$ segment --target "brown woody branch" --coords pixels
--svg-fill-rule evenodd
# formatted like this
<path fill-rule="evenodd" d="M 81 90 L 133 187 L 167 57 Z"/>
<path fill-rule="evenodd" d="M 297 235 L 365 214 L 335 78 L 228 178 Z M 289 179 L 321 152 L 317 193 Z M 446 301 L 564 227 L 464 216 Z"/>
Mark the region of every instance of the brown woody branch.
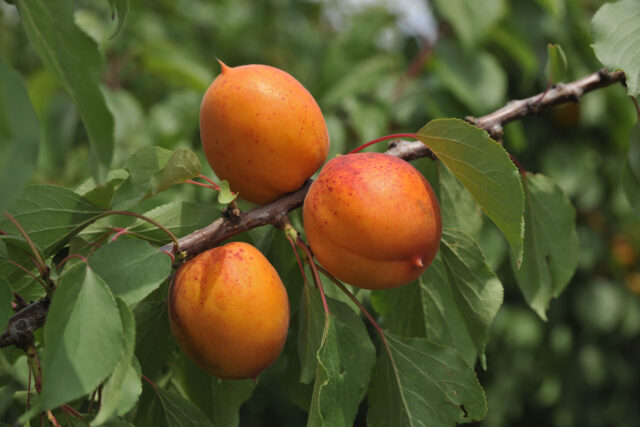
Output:
<path fill-rule="evenodd" d="M 503 126 L 508 123 L 556 105 L 571 102 L 579 102 L 580 98 L 586 93 L 602 87 L 608 86 L 616 82 L 625 83 L 625 75 L 621 70 L 611 73 L 604 69 L 567 84 L 558 83 L 554 86 L 543 96 L 544 92 L 525 99 L 511 101 L 505 106 L 491 113 L 479 118 L 469 116 L 465 119 L 472 124 L 488 131 L 493 139 L 500 140 L 503 135 Z"/>
<path fill-rule="evenodd" d="M 208 226 L 183 237 L 178 240 L 181 258 L 188 259 L 216 245 L 233 236 L 251 229 L 266 225 L 280 226 L 288 213 L 302 205 L 311 182 L 309 179 L 299 190 L 288 194 L 273 202 L 246 212 L 225 215 Z M 541 93 L 525 99 L 512 101 L 502 108 L 479 118 L 467 117 L 467 121 L 489 132 L 494 139 L 499 140 L 502 136 L 502 128 L 505 124 L 559 104 L 579 101 L 583 94 L 599 88 L 611 85 L 617 82 L 625 83 L 624 73 L 620 71 L 610 73 L 602 70 L 570 83 L 554 85 L 541 99 Z M 0 337 L 0 348 L 12 345 L 22 346 L 32 338 L 32 332 L 43 326 L 49 303 L 48 299 L 43 299 L 26 307 L 12 317 L 6 329 Z M 436 158 L 429 148 L 419 141 L 399 141 L 390 143 L 387 153 L 408 161 L 424 157 Z M 172 243 L 161 248 L 168 251 L 172 251 Z"/>

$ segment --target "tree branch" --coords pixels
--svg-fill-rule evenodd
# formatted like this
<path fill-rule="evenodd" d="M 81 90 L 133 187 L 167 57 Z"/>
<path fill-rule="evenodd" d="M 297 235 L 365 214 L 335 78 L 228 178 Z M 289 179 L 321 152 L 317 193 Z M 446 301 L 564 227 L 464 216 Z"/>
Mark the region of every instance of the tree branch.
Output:
<path fill-rule="evenodd" d="M 237 215 L 226 215 L 211 224 L 177 240 L 182 259 L 189 259 L 233 236 L 257 227 L 267 225 L 280 225 L 289 211 L 301 207 L 312 180 L 308 180 L 301 188 L 271 203 Z M 522 100 L 512 101 L 500 109 L 479 118 L 467 117 L 467 121 L 489 132 L 493 138 L 499 140 L 502 136 L 502 128 L 505 124 L 559 104 L 579 101 L 583 94 L 602 87 L 625 81 L 624 73 L 620 71 L 611 73 L 602 70 L 567 84 L 559 84 L 549 90 L 540 102 L 535 102 L 540 98 L 541 93 Z M 13 316 L 4 332 L 0 337 L 0 348 L 12 345 L 22 345 L 31 337 L 34 330 L 43 326 L 50 300 L 43 299 L 28 306 Z M 399 141 L 390 143 L 387 153 L 408 161 L 424 157 L 436 158 L 429 148 L 419 141 Z M 160 248 L 171 252 L 173 243 Z"/>
<path fill-rule="evenodd" d="M 542 93 L 522 100 L 511 101 L 505 106 L 491 113 L 479 118 L 469 116 L 465 119 L 470 123 L 488 131 L 493 139 L 500 140 L 503 134 L 503 126 L 508 123 L 556 105 L 571 102 L 578 102 L 584 94 L 599 88 L 605 87 L 617 82 L 625 83 L 625 75 L 621 70 L 611 73 L 603 69 L 573 82 L 565 84 L 560 83 L 551 88 L 541 100 Z"/>

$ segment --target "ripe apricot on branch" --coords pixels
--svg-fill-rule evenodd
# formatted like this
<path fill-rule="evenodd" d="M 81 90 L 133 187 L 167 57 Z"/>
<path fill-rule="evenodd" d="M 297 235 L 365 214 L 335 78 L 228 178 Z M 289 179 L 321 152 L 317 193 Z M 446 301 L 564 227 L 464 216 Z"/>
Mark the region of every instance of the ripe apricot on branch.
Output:
<path fill-rule="evenodd" d="M 375 153 L 364 153 L 341 156 L 328 162 L 310 188 L 303 206 L 304 227 L 309 244 L 318 262 L 336 277 L 357 287 L 369 289 L 388 289 L 406 284 L 417 278 L 429 265 L 437 253 L 442 233 L 440 209 L 437 199 L 430 185 L 423 175 L 407 162 L 387 154 Z"/>
<path fill-rule="evenodd" d="M 284 194 L 298 189 L 325 161 L 329 150 L 328 130 L 321 111 L 313 97 L 293 76 L 279 69 L 264 65 L 248 65 L 231 68 L 221 62 L 222 71 L 206 91 L 200 108 L 200 136 L 207 160 L 218 177 L 228 181 L 232 190 L 246 200 L 260 204 L 267 203 Z"/>
<path fill-rule="evenodd" d="M 222 378 L 231 379 L 254 378 L 277 359 L 281 352 L 287 336 L 289 320 L 289 305 L 286 291 L 275 269 L 255 247 L 241 242 L 234 242 L 204 252 L 184 264 L 178 271 L 171 285 L 169 297 L 169 309 L 171 329 L 182 349 L 194 362 L 207 372 Z"/>

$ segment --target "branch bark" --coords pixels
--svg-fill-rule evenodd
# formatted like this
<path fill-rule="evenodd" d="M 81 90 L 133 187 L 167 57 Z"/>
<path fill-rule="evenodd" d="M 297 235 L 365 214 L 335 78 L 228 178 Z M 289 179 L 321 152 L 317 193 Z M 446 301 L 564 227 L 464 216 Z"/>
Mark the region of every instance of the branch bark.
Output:
<path fill-rule="evenodd" d="M 260 226 L 269 225 L 280 226 L 288 213 L 301 206 L 312 181 L 308 180 L 301 188 L 294 192 L 290 193 L 271 203 L 237 215 L 228 215 L 215 221 L 211 225 L 178 239 L 182 259 L 189 259 L 235 235 Z M 500 109 L 479 118 L 467 117 L 466 120 L 477 127 L 487 130 L 494 139 L 500 140 L 503 133 L 502 129 L 505 124 L 559 104 L 579 101 L 583 94 L 619 82 L 624 84 L 625 78 L 624 73 L 620 71 L 610 73 L 604 69 L 573 82 L 565 84 L 556 84 L 540 101 L 541 93 L 525 99 L 512 101 Z M 0 337 L 0 348 L 12 345 L 22 345 L 31 337 L 34 330 L 43 326 L 49 304 L 49 299 L 43 299 L 26 307 L 12 317 L 6 329 Z M 432 151 L 420 141 L 400 141 L 391 143 L 386 153 L 408 161 L 425 157 L 436 158 Z M 173 243 L 160 248 L 171 252 Z"/>

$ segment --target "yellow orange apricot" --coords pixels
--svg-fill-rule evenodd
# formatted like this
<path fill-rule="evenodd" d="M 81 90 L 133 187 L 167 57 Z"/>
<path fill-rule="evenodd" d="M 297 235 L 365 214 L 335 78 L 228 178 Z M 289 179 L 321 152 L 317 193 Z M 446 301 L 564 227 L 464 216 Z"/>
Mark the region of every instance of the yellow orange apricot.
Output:
<path fill-rule="evenodd" d="M 205 251 L 181 266 L 172 283 L 169 296 L 169 309 L 171 329 L 181 348 L 190 358 L 206 372 L 227 379 L 254 378 L 277 359 L 281 352 L 287 336 L 289 320 L 289 305 L 286 290 L 276 271 L 264 256 L 254 246 L 240 242 L 234 242 Z"/>
<path fill-rule="evenodd" d="M 407 162 L 387 154 L 375 153 L 359 153 L 337 157 L 327 163 L 311 186 L 304 202 L 303 211 L 304 227 L 309 244 L 318 262 L 334 276 L 354 286 L 369 289 L 388 289 L 406 284 L 416 279 L 428 266 L 436 255 L 440 243 L 442 230 L 440 208 L 436 197 L 430 185 L 423 175 Z"/>
<path fill-rule="evenodd" d="M 207 160 L 218 177 L 229 182 L 231 190 L 238 192 L 240 197 L 255 203 L 267 203 L 286 193 L 296 190 L 325 162 L 329 148 L 329 136 L 322 112 L 311 94 L 291 75 L 279 69 L 264 65 L 248 65 L 231 68 L 221 63 L 222 71 L 206 91 L 200 108 L 200 136 Z"/>

